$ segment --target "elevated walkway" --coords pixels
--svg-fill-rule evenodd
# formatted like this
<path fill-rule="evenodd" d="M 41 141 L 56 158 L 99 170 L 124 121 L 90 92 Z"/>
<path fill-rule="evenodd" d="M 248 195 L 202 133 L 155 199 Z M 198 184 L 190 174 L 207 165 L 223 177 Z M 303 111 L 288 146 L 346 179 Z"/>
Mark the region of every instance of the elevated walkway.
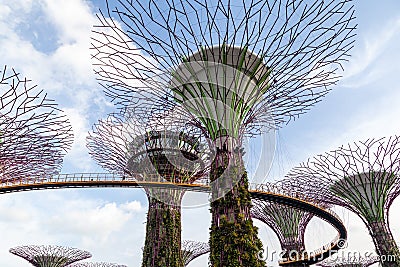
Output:
<path fill-rule="evenodd" d="M 198 192 L 210 193 L 212 188 L 207 184 L 182 184 L 163 182 L 146 182 L 138 181 L 133 178 L 106 173 L 75 173 L 71 174 L 61 174 L 51 177 L 34 179 L 30 178 L 11 180 L 4 183 L 0 184 L 0 194 L 12 193 L 24 191 L 50 189 L 71 188 L 85 188 L 108 187 L 131 188 L 140 188 L 144 187 L 155 188 L 175 188 Z M 332 255 L 338 250 L 343 247 L 343 243 L 347 238 L 347 232 L 341 219 L 334 213 L 317 205 L 297 194 L 289 195 L 285 192 L 281 192 L 276 188 L 266 186 L 262 184 L 251 184 L 249 190 L 252 198 L 282 204 L 309 212 L 327 222 L 337 230 L 338 234 L 331 242 L 314 251 L 297 255 L 297 257 L 284 259 L 280 262 L 281 266 L 296 264 L 303 264 L 310 265 L 321 261 Z"/>

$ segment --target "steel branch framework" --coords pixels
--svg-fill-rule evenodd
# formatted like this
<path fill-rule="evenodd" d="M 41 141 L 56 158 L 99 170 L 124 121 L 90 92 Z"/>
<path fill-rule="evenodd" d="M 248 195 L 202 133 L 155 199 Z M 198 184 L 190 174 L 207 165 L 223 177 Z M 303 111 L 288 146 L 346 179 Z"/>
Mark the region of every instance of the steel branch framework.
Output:
<path fill-rule="evenodd" d="M 5 66 L 0 73 L 0 179 L 2 182 L 12 179 L 18 179 L 28 177 L 44 177 L 54 175 L 60 170 L 63 156 L 73 142 L 72 128 L 68 120 L 57 107 L 53 101 L 47 98 L 46 94 L 41 90 L 37 90 L 36 86 L 31 84 L 30 80 L 21 77 L 14 69 L 10 69 Z"/>
<path fill-rule="evenodd" d="M 260 184 L 253 184 L 250 191 L 252 199 L 257 199 L 269 202 L 271 201 L 287 205 L 293 207 L 297 207 L 311 213 L 327 222 L 335 228 L 338 232 L 337 237 L 327 244 L 316 250 L 300 257 L 294 260 L 287 260 L 280 263 L 287 266 L 296 262 L 306 264 L 313 264 L 323 260 L 330 256 L 343 246 L 342 241 L 347 239 L 347 231 L 340 218 L 333 212 L 322 208 L 314 204 L 308 198 L 302 198 L 299 194 L 294 192 L 287 196 L 285 192 L 274 191 L 280 188 L 274 188 Z M 0 193 L 3 194 L 23 191 L 64 188 L 101 188 L 108 187 L 139 188 L 143 186 L 157 188 L 168 188 L 175 187 L 177 184 L 161 182 L 143 182 L 139 183 L 133 180 L 122 177 L 118 175 L 106 173 L 76 173 L 59 175 L 48 179 L 24 180 L 12 181 L 6 184 L 0 185 Z M 199 184 L 178 184 L 179 187 L 195 192 L 209 193 L 211 189 L 210 186 Z"/>
<path fill-rule="evenodd" d="M 108 4 L 109 10 L 99 16 L 100 25 L 96 26 L 93 41 L 93 53 L 95 70 L 108 95 L 118 104 L 125 106 L 146 106 L 150 109 L 164 109 L 190 101 L 191 97 L 217 99 L 225 103 L 228 97 L 232 101 L 226 105 L 236 112 L 240 126 L 239 133 L 256 134 L 263 127 L 273 127 L 296 117 L 307 110 L 329 91 L 328 86 L 334 84 L 339 77 L 338 70 L 347 59 L 353 44 L 354 12 L 351 0 L 335 1 L 272 0 L 266 1 L 252 1 L 206 0 L 202 1 L 168 0 L 162 4 L 153 0 L 142 1 L 118 0 Z M 247 88 L 245 93 L 223 88 L 220 83 L 211 91 L 203 81 L 192 87 L 178 87 L 171 83 L 179 70 L 186 65 L 200 61 L 213 62 L 235 68 L 245 77 L 249 78 L 249 83 L 240 85 L 245 86 L 255 81 L 255 85 Z M 190 117 L 204 127 L 209 128 L 208 121 L 190 113 L 190 107 L 183 105 L 182 118 L 186 121 Z M 223 69 L 216 69 L 222 76 Z M 200 68 L 209 67 L 201 63 Z M 192 70 L 193 65 L 186 70 Z"/>
<path fill-rule="evenodd" d="M 69 267 L 127 267 L 126 265 L 122 265 L 114 263 L 100 262 L 79 262 L 66 266 Z"/>
<path fill-rule="evenodd" d="M 58 246 L 30 245 L 28 246 L 21 246 L 15 247 L 10 249 L 9 252 L 23 258 L 29 262 L 36 267 L 63 267 L 70 264 L 83 259 L 89 258 L 92 256 L 89 252 L 74 248 Z"/>
<path fill-rule="evenodd" d="M 253 206 L 251 212 L 252 217 L 261 221 L 270 227 L 277 235 L 281 245 L 282 250 L 286 250 L 288 254 L 283 256 L 286 257 L 292 252 L 301 253 L 305 252 L 304 236 L 307 225 L 314 215 L 299 208 L 287 206 L 287 205 L 279 203 L 263 201 L 264 200 L 252 199 Z M 269 184 L 264 185 L 269 188 L 273 187 L 280 191 L 284 192 L 288 190 L 279 183 Z M 303 266 L 302 264 L 296 265 L 292 266 Z"/>
<path fill-rule="evenodd" d="M 193 0 L 141 1 L 117 0 L 111 5 L 107 1 L 107 11 L 99 16 L 100 25 L 95 28 L 93 40 L 93 56 L 96 73 L 107 94 L 119 106 L 133 110 L 140 117 L 152 113 L 171 112 L 176 122 L 188 122 L 202 129 L 204 135 L 213 141 L 217 151 L 211 167 L 210 180 L 213 184 L 211 209 L 212 219 L 210 238 L 210 264 L 214 266 L 262 266 L 266 264 L 256 257 L 262 246 L 250 215 L 251 200 L 248 191 L 247 177 L 242 160 L 241 142 L 244 135 L 255 135 L 295 118 L 306 111 L 326 94 L 339 77 L 338 70 L 347 59 L 353 44 L 353 8 L 351 0 L 335 1 L 272 0 L 267 1 Z M 242 236 L 241 240 L 237 239 L 239 228 Z"/>
<path fill-rule="evenodd" d="M 182 257 L 184 261 L 184 266 L 188 266 L 190 262 L 198 257 L 207 253 L 210 252 L 210 248 L 208 243 L 188 240 L 184 240 L 182 243 Z"/>
<path fill-rule="evenodd" d="M 400 194 L 400 181 L 399 177 L 400 161 L 400 139 L 397 135 L 389 138 L 372 139 L 343 146 L 334 151 L 317 156 L 301 164 L 290 171 L 285 182 L 287 187 L 293 190 L 308 192 L 318 201 L 330 204 L 343 206 L 357 214 L 364 222 L 368 228 L 374 242 L 378 255 L 393 255 L 396 262 L 382 262 L 383 266 L 396 266 L 400 264 L 399 251 L 389 227 L 388 212 L 393 200 Z"/>
<path fill-rule="evenodd" d="M 146 124 L 141 123 L 127 113 L 110 115 L 107 119 L 96 124 L 93 131 L 88 138 L 88 146 L 90 153 L 96 161 L 106 169 L 130 179 L 135 179 L 140 182 L 183 183 L 190 183 L 203 178 L 207 173 L 204 162 L 209 160 L 207 145 L 203 142 L 202 135 L 197 132 L 195 128 L 184 125 L 180 127 L 175 124 L 170 129 L 166 122 L 162 128 L 152 127 L 151 120 Z M 147 217 L 145 245 L 143 251 L 143 267 L 170 266 L 184 266 L 181 252 L 181 202 L 185 190 L 181 190 L 177 187 L 173 188 L 154 188 L 144 187 L 149 200 L 149 207 Z"/>
<path fill-rule="evenodd" d="M 111 172 L 136 179 L 138 181 L 160 181 L 182 183 L 189 183 L 200 180 L 207 176 L 209 163 L 212 157 L 212 152 L 203 136 L 199 130 L 187 124 L 175 124 L 171 125 L 164 123 L 162 127 L 156 126 L 151 123 L 144 123 L 128 113 L 121 113 L 119 114 L 111 114 L 105 120 L 101 120 L 93 126 L 93 132 L 89 133 L 87 140 L 87 145 L 90 154 L 102 167 Z M 165 122 L 168 117 L 164 117 Z"/>
<path fill-rule="evenodd" d="M 327 259 L 322 262 L 317 264 L 318 266 L 327 267 L 367 267 L 377 262 L 379 262 L 379 258 L 377 257 L 371 257 L 367 258 L 349 258 L 347 259 L 345 258 Z"/>

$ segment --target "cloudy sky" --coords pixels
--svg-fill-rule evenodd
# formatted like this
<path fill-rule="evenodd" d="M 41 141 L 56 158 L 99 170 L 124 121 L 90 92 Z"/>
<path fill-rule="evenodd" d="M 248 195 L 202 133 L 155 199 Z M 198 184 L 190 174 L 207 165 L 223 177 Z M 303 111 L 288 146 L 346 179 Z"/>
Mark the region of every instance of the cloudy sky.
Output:
<path fill-rule="evenodd" d="M 333 149 L 348 142 L 397 134 L 400 130 L 400 77 L 400 2 L 396 0 L 376 1 L 367 0 L 355 2 L 358 27 L 356 44 L 342 80 L 325 99 L 297 120 L 285 126 L 277 132 L 275 159 L 267 179 L 274 180 L 281 178 L 289 168 L 316 154 Z M 104 96 L 93 75 L 89 52 L 91 27 L 96 23 L 95 13 L 104 1 L 64 0 L 0 0 L 0 66 L 7 65 L 16 69 L 48 92 L 50 97 L 56 100 L 71 120 L 75 135 L 75 142 L 65 161 L 62 173 L 93 172 L 104 172 L 90 158 L 85 147 L 85 138 L 93 123 L 114 109 Z M 27 262 L 7 252 L 10 247 L 28 244 L 53 244 L 77 247 L 92 252 L 94 261 L 118 262 L 133 267 L 140 266 L 144 235 L 147 201 L 141 189 L 64 189 L 7 194 L 0 196 L 0 265 L 14 267 L 30 266 Z M 210 218 L 207 205 L 199 208 L 183 208 L 183 239 L 207 241 Z M 373 251 L 372 241 L 360 219 L 344 210 L 336 208 L 349 230 L 349 251 Z M 334 237 L 336 233 L 325 223 L 315 218 L 308 227 L 306 237 L 306 249 L 317 248 Z M 400 199 L 393 203 L 390 215 L 391 228 L 397 241 L 400 239 Z M 264 243 L 271 250 L 279 250 L 276 236 L 261 223 L 257 222 Z M 207 256 L 203 256 L 190 264 L 194 267 L 207 266 Z M 192 199 L 205 199 L 199 195 Z M 261 165 L 262 170 L 269 169 Z"/>

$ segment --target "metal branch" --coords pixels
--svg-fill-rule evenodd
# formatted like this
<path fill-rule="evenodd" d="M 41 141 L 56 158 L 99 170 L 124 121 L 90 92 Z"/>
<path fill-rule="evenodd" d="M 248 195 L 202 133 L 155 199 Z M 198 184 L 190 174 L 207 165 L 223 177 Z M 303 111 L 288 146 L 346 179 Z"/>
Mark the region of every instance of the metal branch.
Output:
<path fill-rule="evenodd" d="M 126 265 L 122 265 L 114 263 L 100 262 L 79 262 L 66 266 L 69 267 L 127 267 Z"/>
<path fill-rule="evenodd" d="M 66 117 L 53 101 L 47 98 L 47 95 L 41 90 L 37 90 L 36 85 L 32 85 L 30 80 L 21 77 L 14 69 L 10 69 L 5 66 L 0 75 L 0 181 L 6 181 L 12 179 L 16 179 L 30 177 L 44 177 L 56 174 L 61 168 L 63 156 L 70 147 L 73 141 L 72 127 L 69 121 Z"/>
<path fill-rule="evenodd" d="M 28 246 L 21 246 L 15 247 L 10 249 L 9 252 L 22 258 L 23 258 L 29 262 L 34 266 L 39 267 L 62 267 L 77 261 L 89 258 L 92 256 L 89 252 L 85 251 L 75 248 L 64 247 L 60 246 L 30 245 Z"/>
<path fill-rule="evenodd" d="M 281 245 L 281 248 L 289 252 L 290 251 L 295 250 L 301 253 L 305 250 L 304 237 L 305 230 L 308 223 L 312 219 L 313 215 L 300 209 L 277 203 L 253 199 L 252 202 L 253 206 L 251 210 L 251 215 L 252 217 L 261 221 L 271 228 L 277 235 Z M 279 181 L 278 183 L 267 184 L 263 185 L 269 188 L 274 188 L 274 192 L 276 189 L 280 192 L 287 192 L 287 188 L 283 187 Z M 322 207 L 327 208 L 323 204 Z"/>
<path fill-rule="evenodd" d="M 198 257 L 207 253 L 210 252 L 210 247 L 208 243 L 188 240 L 184 240 L 182 243 L 182 257 L 184 262 L 184 266 L 188 266 L 190 262 Z"/>
<path fill-rule="evenodd" d="M 104 168 L 113 173 L 125 175 L 140 181 L 146 180 L 176 182 L 192 182 L 207 176 L 208 168 L 212 155 L 207 143 L 199 130 L 189 125 L 170 123 L 169 119 L 166 115 L 162 118 L 164 123 L 162 128 L 153 125 L 150 120 L 145 123 L 136 119 L 135 115 L 128 113 L 110 114 L 105 120 L 101 120 L 93 126 L 93 132 L 89 133 L 87 140 L 87 146 L 92 157 Z"/>
<path fill-rule="evenodd" d="M 268 72 L 267 76 L 257 80 L 256 90 L 250 93 L 244 106 L 239 93 L 230 107 L 239 113 L 240 120 L 238 133 L 253 135 L 266 128 L 274 127 L 295 118 L 305 112 L 325 95 L 340 77 L 339 70 L 348 58 L 354 41 L 354 13 L 352 1 L 348 0 L 336 1 L 273 0 L 252 2 L 223 0 L 183 1 L 168 0 L 161 4 L 154 0 L 141 1 L 117 0 L 113 6 L 109 3 L 107 12 L 99 15 L 99 23 L 94 30 L 92 45 L 95 71 L 106 93 L 117 105 L 126 106 L 157 107 L 162 110 L 179 105 L 185 107 L 187 112 L 183 119 L 198 120 L 191 110 L 180 102 L 175 89 L 170 85 L 177 72 L 185 63 L 200 59 L 193 56 L 200 53 L 205 60 L 237 67 L 239 71 L 251 79 L 255 78 L 258 72 Z M 235 49 L 248 52 L 255 58 L 241 66 Z M 211 96 L 215 98 L 223 90 L 219 86 L 216 93 Z M 230 96 L 225 94 L 222 99 Z"/>
<path fill-rule="evenodd" d="M 388 138 L 370 139 L 343 146 L 336 150 L 314 157 L 294 168 L 286 175 L 286 179 L 282 182 L 288 189 L 299 192 L 305 192 L 311 198 L 323 203 L 343 206 L 357 214 L 365 223 L 373 239 L 378 255 L 392 255 L 396 259 L 392 262 L 380 262 L 385 266 L 398 266 L 400 262 L 400 252 L 389 228 L 388 217 L 389 208 L 393 201 L 400 193 L 400 181 L 399 177 L 400 165 L 399 149 L 400 145 L 400 137 L 394 136 Z"/>

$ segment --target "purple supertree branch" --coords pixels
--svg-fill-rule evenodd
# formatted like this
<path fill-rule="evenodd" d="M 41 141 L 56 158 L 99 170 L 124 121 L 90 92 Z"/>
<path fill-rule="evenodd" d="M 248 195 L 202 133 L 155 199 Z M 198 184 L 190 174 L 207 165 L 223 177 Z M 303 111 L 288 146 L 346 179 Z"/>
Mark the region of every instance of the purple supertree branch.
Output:
<path fill-rule="evenodd" d="M 253 204 L 251 211 L 251 216 L 261 221 L 271 228 L 277 235 L 280 241 L 282 249 L 286 249 L 287 251 L 296 250 L 304 250 L 304 234 L 307 225 L 313 216 L 311 213 L 305 212 L 300 209 L 281 204 L 259 200 L 252 200 Z M 268 183 L 263 185 L 264 188 L 270 188 L 274 191 L 291 194 L 290 189 L 286 188 L 284 183 L 279 181 L 274 183 Z M 313 199 L 305 192 L 296 196 L 298 197 L 308 199 Z M 315 203 L 322 207 L 327 208 L 327 204 Z"/>
<path fill-rule="evenodd" d="M 127 166 L 129 158 L 127 155 L 128 139 L 129 137 L 142 134 L 137 124 L 136 126 L 134 121 L 130 121 L 130 123 L 125 123 L 123 119 L 114 114 L 110 114 L 105 120 L 100 120 L 93 126 L 93 130 L 87 138 L 87 146 L 90 154 L 97 163 L 108 171 L 124 175 L 129 173 Z"/>
<path fill-rule="evenodd" d="M 19 73 L 14 70 L 6 67 L 0 73 L 0 87 L 5 88 L 0 95 L 0 168 L 1 180 L 14 179 L 52 175 L 57 173 L 61 167 L 63 157 L 65 153 L 70 147 L 73 141 L 72 127 L 68 120 L 57 107 L 54 101 L 48 99 L 42 90 L 38 90 L 35 85 L 31 85 L 31 81 L 25 78 L 21 78 Z"/>
<path fill-rule="evenodd" d="M 138 180 L 146 179 L 145 176 L 152 179 L 159 176 L 158 180 L 162 178 L 161 169 L 156 170 L 157 160 L 153 162 L 150 157 L 149 151 L 164 151 L 165 155 L 172 154 L 168 158 L 168 163 L 176 166 L 175 173 L 180 168 L 185 168 L 186 164 L 193 164 L 201 169 L 194 169 L 193 177 L 200 179 L 207 176 L 211 154 L 207 148 L 207 143 L 202 136 L 200 131 L 189 125 L 184 125 L 175 123 L 173 118 L 166 116 L 155 119 L 157 122 L 149 117 L 146 121 L 136 119 L 136 115 L 144 110 L 135 110 L 134 115 L 131 111 L 115 114 L 110 114 L 105 120 L 101 120 L 93 126 L 93 131 L 89 133 L 87 140 L 87 146 L 89 150 L 89 154 L 104 168 L 112 172 L 130 176 Z M 185 157 L 196 154 L 200 157 L 189 162 Z M 158 124 L 158 120 L 163 120 L 163 125 L 162 130 Z M 181 153 L 190 153 L 184 157 Z"/>
<path fill-rule="evenodd" d="M 382 259 L 380 263 L 384 266 L 400 266 L 400 252 L 389 227 L 388 212 L 393 200 L 399 195 L 400 187 L 399 171 L 400 167 L 400 157 L 399 153 L 400 143 L 400 137 L 393 136 L 388 138 L 370 139 L 343 146 L 336 150 L 313 158 L 290 171 L 283 183 L 289 188 L 299 192 L 304 191 L 318 201 L 345 207 L 352 211 L 360 217 L 367 227 L 373 240 L 378 255 L 393 255 L 393 261 L 389 262 Z"/>
<path fill-rule="evenodd" d="M 92 256 L 89 252 L 74 248 L 58 246 L 40 245 L 29 245 L 25 246 L 20 246 L 12 248 L 8 251 L 11 253 L 25 259 L 33 265 L 39 267 L 44 266 L 59 267 L 63 267 L 74 262 L 88 258 Z"/>
<path fill-rule="evenodd" d="M 329 190 L 320 191 L 321 187 L 329 187 L 336 181 L 343 178 L 358 174 L 367 173 L 371 171 L 380 172 L 384 171 L 394 173 L 398 173 L 399 167 L 400 157 L 398 157 L 399 151 L 399 137 L 392 137 L 387 139 L 370 139 L 366 141 L 356 143 L 341 147 L 337 150 L 317 156 L 310 160 L 291 170 L 287 177 L 308 183 L 321 185 L 315 187 L 316 197 L 325 200 L 338 204 L 337 199 Z M 389 195 L 398 194 L 398 181 L 392 187 L 392 191 Z"/>
<path fill-rule="evenodd" d="M 182 243 L 182 255 L 184 263 L 184 266 L 188 266 L 189 263 L 193 260 L 200 256 L 210 252 L 210 247 L 208 243 L 195 241 L 188 240 L 184 240 Z"/>
<path fill-rule="evenodd" d="M 287 1 L 274 0 L 246 3 L 245 1 L 232 3 L 221 0 L 211 2 L 205 1 L 166 1 L 161 8 L 155 1 L 150 0 L 146 3 L 120 0 L 116 3 L 117 7 L 107 9 L 107 18 L 102 12 L 99 16 L 100 25 L 94 29 L 93 46 L 94 65 L 100 81 L 105 88 L 106 93 L 119 105 L 126 106 L 134 105 L 131 101 L 136 98 L 138 106 L 144 103 L 155 103 L 170 107 L 177 105 L 171 92 L 168 87 L 172 72 L 181 64 L 183 59 L 196 52 L 202 47 L 207 50 L 214 46 L 245 46 L 263 59 L 272 71 L 272 77 L 268 82 L 270 87 L 262 101 L 256 104 L 243 120 L 246 134 L 256 134 L 261 127 L 271 126 L 271 115 L 276 125 L 290 121 L 306 111 L 329 91 L 329 86 L 335 83 L 338 78 L 337 69 L 346 60 L 353 44 L 354 12 L 350 0 L 325 2 Z"/>

